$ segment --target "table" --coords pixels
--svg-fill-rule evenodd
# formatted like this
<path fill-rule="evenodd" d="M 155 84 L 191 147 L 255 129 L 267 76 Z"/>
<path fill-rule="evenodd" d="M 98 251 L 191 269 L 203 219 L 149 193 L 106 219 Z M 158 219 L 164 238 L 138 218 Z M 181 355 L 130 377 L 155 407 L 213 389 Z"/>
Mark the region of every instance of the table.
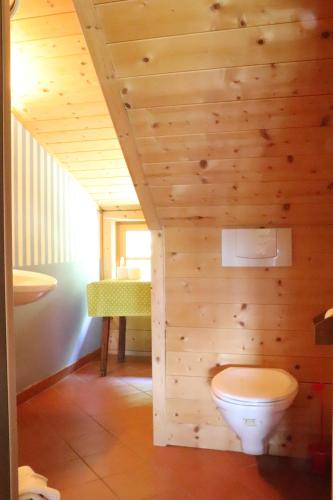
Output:
<path fill-rule="evenodd" d="M 103 317 L 102 330 L 101 355 L 101 376 L 105 376 L 107 373 L 108 349 L 110 332 L 113 316 L 119 316 L 119 329 L 118 352 L 117 358 L 119 362 L 125 361 L 126 327 L 126 316 L 150 316 L 151 312 L 151 283 L 146 281 L 128 280 L 101 280 L 87 284 L 87 293 L 88 315 L 92 317 Z"/>

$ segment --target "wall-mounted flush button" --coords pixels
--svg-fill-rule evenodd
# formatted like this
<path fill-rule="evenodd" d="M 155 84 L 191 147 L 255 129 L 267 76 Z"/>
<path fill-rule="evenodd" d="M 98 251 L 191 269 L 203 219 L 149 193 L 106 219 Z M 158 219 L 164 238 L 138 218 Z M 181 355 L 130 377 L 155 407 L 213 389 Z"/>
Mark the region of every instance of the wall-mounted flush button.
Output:
<path fill-rule="evenodd" d="M 252 229 L 222 229 L 222 266 L 231 267 L 266 267 L 291 266 L 292 262 L 292 234 L 290 228 L 256 228 Z"/>

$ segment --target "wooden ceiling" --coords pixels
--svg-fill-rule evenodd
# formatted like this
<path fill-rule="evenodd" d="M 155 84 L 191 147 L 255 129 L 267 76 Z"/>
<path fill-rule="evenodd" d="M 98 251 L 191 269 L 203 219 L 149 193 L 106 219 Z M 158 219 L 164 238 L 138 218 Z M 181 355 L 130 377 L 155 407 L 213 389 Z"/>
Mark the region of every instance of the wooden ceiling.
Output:
<path fill-rule="evenodd" d="M 100 86 L 80 25 L 72 0 L 21 0 L 19 9 L 11 22 L 13 54 L 12 60 L 13 70 L 13 97 L 14 113 L 39 142 L 80 182 L 102 208 L 107 209 L 117 205 L 137 204 L 138 200 Z"/>
<path fill-rule="evenodd" d="M 333 2 L 323 0 L 74 0 L 111 115 L 144 211 L 150 226 L 222 225 L 227 226 L 310 224 L 333 223 L 333 133 Z"/>

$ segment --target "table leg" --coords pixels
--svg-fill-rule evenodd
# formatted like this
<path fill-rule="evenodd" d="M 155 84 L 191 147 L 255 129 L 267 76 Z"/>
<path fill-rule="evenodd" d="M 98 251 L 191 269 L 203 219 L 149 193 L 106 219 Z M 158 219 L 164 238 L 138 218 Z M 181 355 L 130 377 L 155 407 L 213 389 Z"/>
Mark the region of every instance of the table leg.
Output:
<path fill-rule="evenodd" d="M 125 360 L 126 339 L 126 317 L 120 315 L 119 320 L 119 330 L 118 351 L 118 362 L 124 362 Z"/>
<path fill-rule="evenodd" d="M 108 356 L 109 338 L 110 334 L 110 329 L 112 322 L 112 318 L 110 317 L 103 317 L 102 328 L 102 335 L 101 350 L 100 373 L 101 377 L 102 377 L 106 376 L 107 372 Z"/>

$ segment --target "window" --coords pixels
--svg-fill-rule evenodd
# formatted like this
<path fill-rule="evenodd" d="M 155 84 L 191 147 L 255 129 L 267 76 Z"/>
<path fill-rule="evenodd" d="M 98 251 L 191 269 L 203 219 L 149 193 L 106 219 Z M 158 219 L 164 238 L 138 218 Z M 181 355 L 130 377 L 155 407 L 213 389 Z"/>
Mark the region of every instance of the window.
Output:
<path fill-rule="evenodd" d="M 141 273 L 141 279 L 149 281 L 151 278 L 151 235 L 145 224 L 141 223 L 137 223 L 117 222 L 117 263 L 118 267 L 122 263 L 129 268 L 139 268 Z"/>

